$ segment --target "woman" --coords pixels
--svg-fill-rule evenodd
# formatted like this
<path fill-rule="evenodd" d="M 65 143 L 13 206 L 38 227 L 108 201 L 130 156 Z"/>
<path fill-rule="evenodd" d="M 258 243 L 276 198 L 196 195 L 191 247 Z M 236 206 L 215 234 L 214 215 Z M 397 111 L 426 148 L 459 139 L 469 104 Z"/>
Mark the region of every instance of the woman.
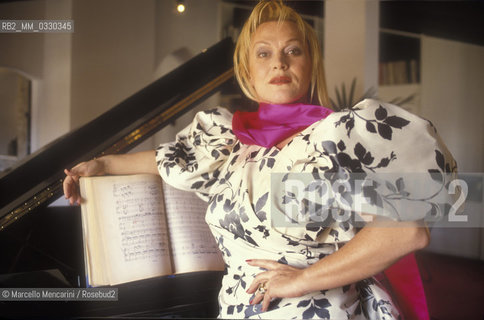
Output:
<path fill-rule="evenodd" d="M 352 318 L 391 319 L 399 317 L 399 313 L 388 294 L 372 276 L 381 272 L 403 256 L 426 246 L 429 241 L 428 231 L 418 222 L 425 214 L 414 214 L 411 218 L 405 217 L 395 204 L 398 199 L 412 202 L 411 197 L 390 198 L 367 208 L 373 219 L 360 229 L 353 223 L 360 215 L 351 211 L 352 219 L 341 220 L 333 219 L 314 224 L 311 219 L 288 226 L 275 220 L 279 213 L 284 218 L 293 217 L 293 213 L 276 210 L 281 199 L 287 203 L 291 201 L 280 187 L 288 178 L 287 174 L 281 177 L 271 173 L 283 172 L 292 174 L 305 173 L 311 175 L 310 183 L 326 172 L 341 177 L 350 172 L 365 173 L 445 170 L 435 152 L 443 155 L 447 168 L 455 169 L 452 159 L 427 122 L 396 107 L 367 99 L 357 105 L 357 109 L 336 113 L 327 108 L 310 104 L 328 105 L 321 57 L 314 31 L 291 9 L 276 1 L 262 1 L 254 9 L 239 37 L 234 57 L 235 73 L 244 93 L 260 105 L 257 113 L 236 112 L 234 116 L 220 108 L 199 113 L 188 127 L 178 134 L 175 142 L 162 145 L 155 151 L 104 157 L 79 164 L 66 172 L 64 191 L 71 204 L 80 201 L 77 185 L 80 176 L 110 174 L 159 173 L 166 182 L 180 189 L 195 191 L 209 202 L 206 219 L 223 254 L 227 267 L 219 296 L 220 318 L 320 318 L 343 319 Z M 329 205 L 319 204 L 327 211 L 348 209 L 337 195 Z M 383 191 L 372 189 L 377 198 L 386 197 Z M 417 153 L 418 163 L 411 162 Z M 403 193 L 402 181 L 397 188 Z"/>

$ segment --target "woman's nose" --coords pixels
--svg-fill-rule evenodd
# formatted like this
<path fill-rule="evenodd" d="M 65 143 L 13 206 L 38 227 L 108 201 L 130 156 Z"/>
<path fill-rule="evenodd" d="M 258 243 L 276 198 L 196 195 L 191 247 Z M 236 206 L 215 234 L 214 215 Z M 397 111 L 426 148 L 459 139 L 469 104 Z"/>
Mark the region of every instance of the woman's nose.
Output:
<path fill-rule="evenodd" d="M 273 69 L 277 69 L 286 70 L 288 66 L 285 56 L 283 54 L 279 54 L 274 56 L 272 64 L 273 64 Z"/>

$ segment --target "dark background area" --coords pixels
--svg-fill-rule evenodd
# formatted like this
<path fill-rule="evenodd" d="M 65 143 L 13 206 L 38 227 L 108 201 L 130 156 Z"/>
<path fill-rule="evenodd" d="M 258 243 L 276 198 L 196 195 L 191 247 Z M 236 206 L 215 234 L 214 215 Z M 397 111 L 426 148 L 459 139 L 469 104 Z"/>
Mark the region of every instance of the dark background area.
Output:
<path fill-rule="evenodd" d="M 386 0 L 380 2 L 380 27 L 415 33 L 422 33 L 431 36 L 447 39 L 471 43 L 479 45 L 484 45 L 484 1 L 470 1 L 466 0 L 452 1 L 436 1 Z M 324 1 L 286 1 L 286 3 L 300 13 L 307 15 L 324 17 Z M 223 1 L 253 6 L 259 1 L 256 0 L 225 0 Z M 243 16 L 239 19 L 243 21 Z"/>

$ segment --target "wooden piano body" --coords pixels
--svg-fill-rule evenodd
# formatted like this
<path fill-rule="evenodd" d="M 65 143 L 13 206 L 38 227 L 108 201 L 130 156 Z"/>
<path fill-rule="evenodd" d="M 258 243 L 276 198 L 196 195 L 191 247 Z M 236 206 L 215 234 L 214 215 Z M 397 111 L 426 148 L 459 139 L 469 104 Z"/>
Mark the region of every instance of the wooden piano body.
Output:
<path fill-rule="evenodd" d="M 173 71 L 127 99 L 104 114 L 80 128 L 65 135 L 33 154 L 10 170 L 0 175 L 0 288 L 34 288 L 85 287 L 85 280 L 80 213 L 80 207 L 49 207 L 48 205 L 62 195 L 63 169 L 102 154 L 125 153 L 187 111 L 199 101 L 220 89 L 233 79 L 232 57 L 233 45 L 229 38 L 220 42 Z M 93 301 L 25 302 L 0 301 L 0 316 L 5 317 L 113 317 L 125 316 L 146 317 L 216 317 L 218 309 L 216 300 L 222 276 L 222 272 L 199 272 L 151 279 L 118 285 L 118 301 L 108 302 Z"/>

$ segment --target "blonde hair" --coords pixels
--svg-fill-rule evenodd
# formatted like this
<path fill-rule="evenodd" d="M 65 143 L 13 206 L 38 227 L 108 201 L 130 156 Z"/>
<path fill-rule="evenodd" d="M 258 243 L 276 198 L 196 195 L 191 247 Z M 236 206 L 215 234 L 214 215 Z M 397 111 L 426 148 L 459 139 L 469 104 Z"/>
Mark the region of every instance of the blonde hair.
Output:
<path fill-rule="evenodd" d="M 261 0 L 254 8 L 248 19 L 245 23 L 238 38 L 234 54 L 234 69 L 237 80 L 242 90 L 246 96 L 252 100 L 257 101 L 255 90 L 250 82 L 249 61 L 249 54 L 252 36 L 260 25 L 265 22 L 274 21 L 281 23 L 287 21 L 295 23 L 298 29 L 302 34 L 307 45 L 312 62 L 312 72 L 310 86 L 310 102 L 317 101 L 321 106 L 330 107 L 330 105 L 327 93 L 323 62 L 318 40 L 315 32 L 311 26 L 301 18 L 302 17 L 291 8 L 283 4 L 281 0 Z"/>

